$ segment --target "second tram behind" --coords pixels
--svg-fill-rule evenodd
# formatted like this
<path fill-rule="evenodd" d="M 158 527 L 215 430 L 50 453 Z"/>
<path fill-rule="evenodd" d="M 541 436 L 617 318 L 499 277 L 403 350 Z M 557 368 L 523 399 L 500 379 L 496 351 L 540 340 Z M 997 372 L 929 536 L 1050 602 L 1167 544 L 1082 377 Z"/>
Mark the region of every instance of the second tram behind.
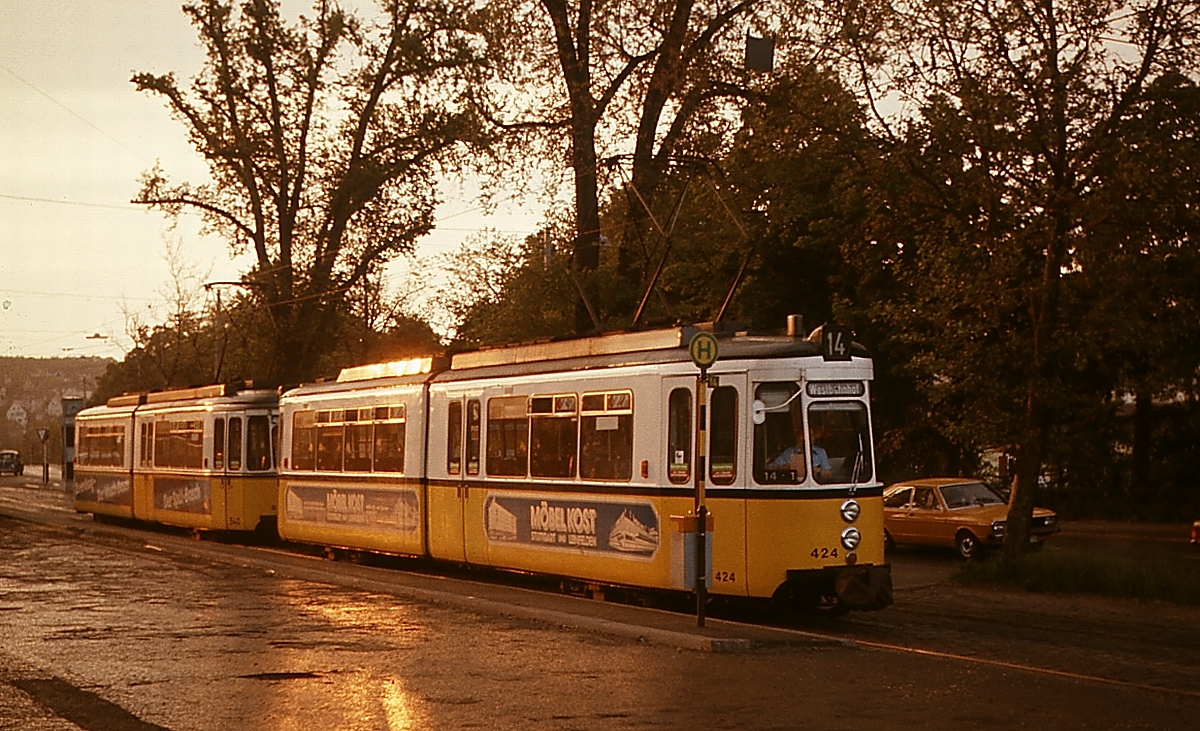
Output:
<path fill-rule="evenodd" d="M 278 484 L 275 465 L 278 417 L 278 391 L 262 389 L 238 389 L 228 384 L 115 397 L 102 406 L 85 409 L 76 416 L 75 505 L 80 512 L 203 530 L 249 531 L 259 529 L 273 530 Z"/>

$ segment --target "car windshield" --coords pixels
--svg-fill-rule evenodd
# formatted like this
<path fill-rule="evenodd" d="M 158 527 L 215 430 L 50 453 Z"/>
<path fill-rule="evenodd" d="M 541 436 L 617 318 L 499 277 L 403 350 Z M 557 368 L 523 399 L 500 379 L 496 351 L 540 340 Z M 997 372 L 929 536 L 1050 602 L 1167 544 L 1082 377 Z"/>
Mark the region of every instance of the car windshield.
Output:
<path fill-rule="evenodd" d="M 946 485 L 941 488 L 942 496 L 948 508 L 953 509 L 981 505 L 1004 504 L 1004 500 L 998 495 L 983 484 L 978 482 Z"/>

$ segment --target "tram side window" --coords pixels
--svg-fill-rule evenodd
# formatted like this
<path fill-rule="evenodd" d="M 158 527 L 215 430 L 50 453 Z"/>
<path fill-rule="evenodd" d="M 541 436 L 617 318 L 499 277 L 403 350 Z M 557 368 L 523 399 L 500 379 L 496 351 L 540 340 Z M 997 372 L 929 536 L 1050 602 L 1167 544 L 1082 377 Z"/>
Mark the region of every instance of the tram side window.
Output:
<path fill-rule="evenodd" d="M 509 396 L 488 399 L 487 438 L 487 474 L 499 476 L 525 476 L 528 447 L 528 419 L 526 403 L 527 396 Z"/>
<path fill-rule="evenodd" d="M 114 425 L 84 427 L 81 431 L 77 453 L 77 462 L 84 465 L 93 466 L 122 466 L 124 462 L 125 426 Z"/>
<path fill-rule="evenodd" d="M 735 387 L 723 386 L 714 389 L 711 397 L 710 446 L 710 482 L 715 485 L 728 485 L 733 483 L 736 477 L 737 423 L 737 391 Z"/>
<path fill-rule="evenodd" d="M 242 417 L 230 417 L 228 423 L 228 450 L 227 454 L 228 468 L 231 471 L 240 471 L 242 467 Z"/>
<path fill-rule="evenodd" d="M 447 422 L 447 471 L 449 475 L 456 476 L 461 475 L 462 451 L 462 438 L 463 422 L 462 403 L 456 400 L 449 403 Z"/>
<path fill-rule="evenodd" d="M 270 469 L 274 466 L 271 456 L 271 437 L 270 422 L 267 415 L 253 415 L 248 417 L 247 424 L 246 466 L 249 471 L 265 471 Z"/>
<path fill-rule="evenodd" d="M 161 420 L 154 423 L 154 466 L 161 468 L 191 468 L 198 469 L 203 467 L 203 422 L 198 419 L 183 419 L 179 420 Z"/>
<path fill-rule="evenodd" d="M 587 479 L 626 481 L 632 478 L 633 412 L 632 393 L 628 391 L 601 393 L 584 393 L 581 399 L 580 477 Z"/>
<path fill-rule="evenodd" d="M 753 461 L 754 477 L 759 484 L 799 484 L 805 480 L 807 473 L 807 463 L 803 419 L 803 408 L 797 395 L 799 390 L 796 384 L 791 382 L 772 382 L 758 384 L 754 397 L 765 406 L 763 423 L 754 425 Z"/>
<path fill-rule="evenodd" d="M 317 449 L 316 462 L 316 469 L 322 471 L 341 471 L 343 462 L 343 439 L 344 433 L 343 410 L 325 410 L 317 413 L 316 430 L 317 434 L 316 445 Z"/>
<path fill-rule="evenodd" d="M 389 472 L 404 473 L 404 463 L 406 423 L 406 407 L 402 404 L 396 406 L 375 408 L 375 415 L 374 460 L 373 469 L 377 472 Z"/>
<path fill-rule="evenodd" d="M 140 448 L 139 465 L 142 467 L 151 467 L 153 464 L 153 446 L 152 425 L 146 422 L 140 423 Z"/>
<path fill-rule="evenodd" d="M 214 453 L 213 466 L 215 470 L 224 470 L 225 460 L 225 418 L 214 418 L 214 432 L 213 443 Z"/>
<path fill-rule="evenodd" d="M 312 411 L 297 411 L 292 414 L 292 431 L 291 460 L 293 469 L 300 470 L 314 470 L 316 462 L 316 414 Z"/>
<path fill-rule="evenodd" d="M 373 442 L 372 425 L 372 409 L 345 409 L 343 418 L 345 423 L 344 430 L 344 471 L 366 472 L 372 469 L 372 448 Z"/>
<path fill-rule="evenodd" d="M 467 476 L 478 476 L 480 471 L 480 463 L 482 427 L 482 413 L 481 402 L 476 399 L 468 400 L 467 440 L 466 448 Z"/>
<path fill-rule="evenodd" d="M 530 474 L 536 477 L 573 477 L 575 472 L 578 426 L 577 399 L 574 394 L 548 396 L 533 396 L 529 402 L 531 436 L 530 459 Z"/>
<path fill-rule="evenodd" d="M 676 484 L 687 484 L 691 478 L 690 473 L 693 419 L 692 414 L 692 406 L 693 398 L 691 390 L 686 388 L 678 388 L 671 391 L 668 404 L 668 450 L 667 459 L 669 480 Z"/>
<path fill-rule="evenodd" d="M 851 482 L 858 484 L 872 479 L 871 440 L 868 414 L 865 403 L 855 401 L 840 402 L 817 402 L 809 407 L 808 417 L 812 449 L 813 473 L 817 482 L 823 484 Z"/>

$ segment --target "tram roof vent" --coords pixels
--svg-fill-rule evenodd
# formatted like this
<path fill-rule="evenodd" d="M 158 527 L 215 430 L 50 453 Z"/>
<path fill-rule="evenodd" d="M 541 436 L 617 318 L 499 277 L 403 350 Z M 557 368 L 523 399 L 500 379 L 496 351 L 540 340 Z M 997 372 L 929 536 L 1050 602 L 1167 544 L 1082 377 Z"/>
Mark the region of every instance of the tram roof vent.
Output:
<path fill-rule="evenodd" d="M 413 376 L 431 373 L 434 366 L 434 358 L 430 357 L 415 358 L 346 368 L 341 371 L 337 379 L 339 383 L 377 379 L 381 378 Z"/>
<path fill-rule="evenodd" d="M 149 404 L 162 403 L 172 401 L 224 397 L 222 396 L 236 395 L 238 388 L 236 384 L 214 384 L 204 386 L 153 392 L 146 394 L 144 403 Z"/>
<path fill-rule="evenodd" d="M 719 337 L 735 336 L 745 328 L 743 324 L 702 323 L 692 326 L 633 332 L 619 332 L 590 337 L 557 341 L 548 341 L 495 347 L 455 354 L 451 362 L 452 371 L 491 366 L 509 365 L 576 358 L 673 349 L 686 347 L 692 336 L 699 331 L 711 332 Z"/>
<path fill-rule="evenodd" d="M 139 406 L 145 403 L 146 394 L 142 393 L 126 394 L 109 398 L 106 403 L 107 406 L 114 408 L 120 407 Z"/>

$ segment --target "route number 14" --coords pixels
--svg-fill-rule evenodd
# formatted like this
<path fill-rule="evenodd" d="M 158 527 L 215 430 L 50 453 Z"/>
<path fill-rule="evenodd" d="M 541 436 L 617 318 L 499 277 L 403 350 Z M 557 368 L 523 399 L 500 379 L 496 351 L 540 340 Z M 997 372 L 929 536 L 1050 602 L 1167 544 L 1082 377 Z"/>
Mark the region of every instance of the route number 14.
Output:
<path fill-rule="evenodd" d="M 852 338 L 850 330 L 844 326 L 834 325 L 825 325 L 822 329 L 822 358 L 827 361 L 849 361 L 851 357 L 851 346 Z"/>

